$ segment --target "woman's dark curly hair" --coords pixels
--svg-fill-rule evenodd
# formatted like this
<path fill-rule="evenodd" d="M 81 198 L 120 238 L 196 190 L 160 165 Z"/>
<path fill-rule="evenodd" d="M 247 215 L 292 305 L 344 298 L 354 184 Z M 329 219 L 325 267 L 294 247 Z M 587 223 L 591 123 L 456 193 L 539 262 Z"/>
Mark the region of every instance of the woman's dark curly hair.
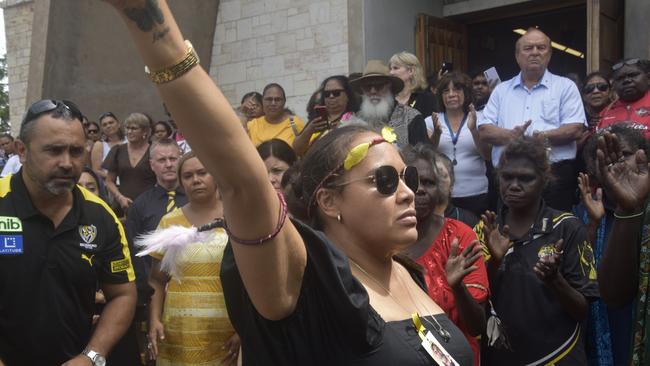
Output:
<path fill-rule="evenodd" d="M 473 103 L 472 82 L 468 75 L 457 71 L 453 71 L 442 76 L 437 85 L 437 91 L 436 96 L 438 104 L 440 107 L 442 112 L 446 112 L 443 100 L 443 91 L 449 87 L 449 84 L 453 82 L 454 86 L 461 89 L 464 94 L 463 110 L 465 113 L 469 112 L 469 105 Z"/>
<path fill-rule="evenodd" d="M 286 197 L 288 205 L 291 209 L 291 214 L 296 218 L 308 224 L 315 229 L 322 229 L 322 223 L 318 213 L 316 202 L 312 202 L 315 191 L 321 187 L 330 188 L 335 188 L 334 183 L 340 180 L 344 173 L 342 166 L 354 140 L 358 135 L 374 131 L 365 126 L 355 125 L 348 125 L 333 130 L 317 140 L 300 161 L 297 175 L 292 183 L 291 191 Z"/>
<path fill-rule="evenodd" d="M 548 158 L 546 148 L 542 142 L 532 137 L 524 136 L 514 140 L 507 145 L 506 146 L 500 157 L 497 173 L 511 160 L 524 159 L 528 160 L 531 164 L 538 176 L 542 177 L 546 186 L 552 179 L 553 181 L 550 162 Z"/>

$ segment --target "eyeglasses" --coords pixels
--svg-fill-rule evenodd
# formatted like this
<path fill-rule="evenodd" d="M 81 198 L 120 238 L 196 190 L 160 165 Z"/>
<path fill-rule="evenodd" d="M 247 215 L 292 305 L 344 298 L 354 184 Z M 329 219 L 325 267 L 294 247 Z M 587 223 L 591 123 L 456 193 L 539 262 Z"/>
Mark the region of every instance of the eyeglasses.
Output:
<path fill-rule="evenodd" d="M 323 93 L 323 97 L 326 98 L 332 97 L 335 98 L 340 96 L 341 94 L 342 93 L 346 91 L 342 89 L 338 89 L 336 90 L 325 90 L 321 93 Z"/>
<path fill-rule="evenodd" d="M 602 92 L 606 92 L 609 88 L 609 84 L 605 82 L 600 82 L 602 83 L 587 84 L 583 89 L 583 93 L 586 94 L 591 94 L 596 89 L 597 89 Z"/>
<path fill-rule="evenodd" d="M 81 121 L 83 120 L 83 116 L 78 107 L 73 103 L 69 101 L 61 100 L 56 100 L 44 99 L 33 103 L 28 109 L 23 119 L 22 124 L 24 125 L 34 120 L 42 114 L 49 112 L 61 107 L 69 111 L 72 117 Z"/>
<path fill-rule="evenodd" d="M 615 71 L 616 71 L 622 68 L 623 66 L 628 65 L 633 65 L 637 64 L 640 60 L 641 59 L 635 58 L 627 60 L 618 63 L 612 66 L 612 70 Z"/>
<path fill-rule="evenodd" d="M 419 184 L 419 175 L 417 169 L 413 166 L 406 166 L 402 173 L 398 173 L 397 169 L 392 166 L 381 166 L 374 171 L 373 175 L 337 184 L 334 186 L 344 186 L 357 181 L 370 180 L 375 184 L 378 192 L 384 195 L 391 195 L 395 193 L 399 184 L 399 180 L 402 179 L 405 183 L 413 192 L 417 191 Z"/>
<path fill-rule="evenodd" d="M 380 81 L 382 82 L 368 82 L 364 84 L 363 83 L 360 87 L 362 90 L 367 92 L 372 90 L 373 88 L 378 91 L 382 90 L 386 86 L 390 84 L 384 81 Z"/>
<path fill-rule="evenodd" d="M 124 128 L 128 131 L 136 131 L 142 129 L 142 127 L 138 126 L 130 125 L 132 126 L 127 126 Z"/>

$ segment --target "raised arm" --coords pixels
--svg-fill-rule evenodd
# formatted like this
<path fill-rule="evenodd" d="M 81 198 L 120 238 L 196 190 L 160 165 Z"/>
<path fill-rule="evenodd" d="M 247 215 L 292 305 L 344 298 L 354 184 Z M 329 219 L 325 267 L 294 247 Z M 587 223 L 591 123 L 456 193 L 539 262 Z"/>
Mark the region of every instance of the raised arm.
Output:
<path fill-rule="evenodd" d="M 193 149 L 217 182 L 223 199 L 224 215 L 232 233 L 242 239 L 251 240 L 266 236 L 274 231 L 279 220 L 280 202 L 275 191 L 269 182 L 263 162 L 242 128 L 238 118 L 229 103 L 206 72 L 200 67 L 194 67 L 186 73 L 170 82 L 156 85 L 163 100 Z M 275 238 L 260 245 L 248 246 L 234 243 L 233 248 L 239 272 L 249 295 L 259 313 L 268 319 L 281 319 L 292 313 L 298 298 L 306 261 L 306 253 L 303 241 L 288 219 Z M 187 52 L 182 36 L 165 0 L 152 1 L 138 0 L 105 0 L 116 7 L 126 24 L 145 64 L 152 70 L 168 69 L 183 59 Z"/>

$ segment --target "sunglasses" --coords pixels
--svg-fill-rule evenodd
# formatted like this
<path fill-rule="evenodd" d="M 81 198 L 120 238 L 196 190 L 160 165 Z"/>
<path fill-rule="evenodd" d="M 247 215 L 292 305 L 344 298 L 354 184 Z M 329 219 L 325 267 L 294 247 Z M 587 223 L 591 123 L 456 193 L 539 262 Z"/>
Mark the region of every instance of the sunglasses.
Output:
<path fill-rule="evenodd" d="M 599 91 L 604 92 L 608 90 L 609 88 L 609 84 L 605 82 L 600 82 L 602 83 L 587 84 L 583 89 L 583 93 L 586 94 L 591 94 L 594 90 L 598 89 Z"/>
<path fill-rule="evenodd" d="M 44 99 L 33 103 L 28 109 L 23 119 L 22 124 L 26 124 L 34 120 L 42 114 L 52 111 L 58 108 L 63 108 L 69 111 L 72 117 L 81 121 L 83 120 L 83 116 L 78 107 L 73 103 L 69 101 L 63 100 L 56 100 Z"/>
<path fill-rule="evenodd" d="M 342 89 L 338 89 L 336 90 L 326 90 L 322 92 L 324 98 L 333 97 L 335 98 L 340 96 L 342 94 L 340 93 L 346 92 Z"/>
<path fill-rule="evenodd" d="M 399 180 L 402 179 L 405 183 L 413 192 L 417 191 L 419 184 L 419 175 L 417 169 L 413 166 L 406 166 L 403 172 L 399 173 L 393 166 L 381 166 L 376 169 L 372 175 L 337 184 L 334 186 L 344 186 L 357 181 L 369 180 L 374 183 L 379 193 L 383 195 L 391 195 L 395 193 L 399 184 Z"/>
<path fill-rule="evenodd" d="M 620 62 L 612 66 L 612 70 L 615 71 L 616 71 L 622 68 L 623 66 L 628 65 L 633 65 L 637 64 L 640 60 L 641 59 L 635 58 Z"/>

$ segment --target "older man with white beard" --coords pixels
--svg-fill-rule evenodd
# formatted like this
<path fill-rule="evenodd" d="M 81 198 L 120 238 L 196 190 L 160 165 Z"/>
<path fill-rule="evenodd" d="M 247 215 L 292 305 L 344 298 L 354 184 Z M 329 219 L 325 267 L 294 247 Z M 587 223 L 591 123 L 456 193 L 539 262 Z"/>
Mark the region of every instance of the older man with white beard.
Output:
<path fill-rule="evenodd" d="M 430 143 L 423 116 L 415 109 L 405 105 L 401 105 L 395 101 L 395 97 L 404 87 L 403 81 L 395 76 L 390 75 L 388 67 L 378 60 L 369 60 L 364 72 L 360 78 L 351 81 L 353 88 L 361 95 L 362 101 L 360 109 L 353 117 L 349 119 L 347 123 L 364 123 L 379 131 L 385 126 L 391 127 L 395 132 L 397 136 L 396 142 L 400 147 L 409 144 L 414 145 L 420 142 Z"/>

